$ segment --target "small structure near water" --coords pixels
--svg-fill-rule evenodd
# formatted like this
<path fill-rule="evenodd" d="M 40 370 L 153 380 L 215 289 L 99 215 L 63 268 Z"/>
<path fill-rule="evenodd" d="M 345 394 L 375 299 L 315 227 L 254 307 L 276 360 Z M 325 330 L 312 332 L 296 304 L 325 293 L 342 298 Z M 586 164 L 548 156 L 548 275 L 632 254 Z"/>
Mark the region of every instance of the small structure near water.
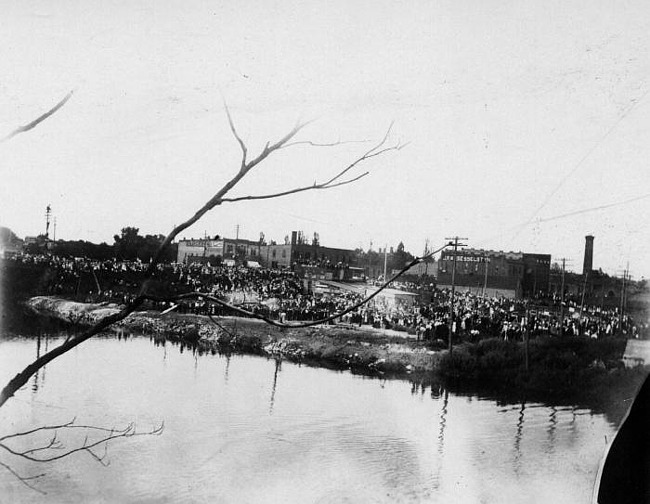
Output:
<path fill-rule="evenodd" d="M 650 365 L 650 341 L 646 340 L 628 339 L 626 347 L 623 357 L 623 361 L 626 367 L 635 367 L 641 365 Z"/>

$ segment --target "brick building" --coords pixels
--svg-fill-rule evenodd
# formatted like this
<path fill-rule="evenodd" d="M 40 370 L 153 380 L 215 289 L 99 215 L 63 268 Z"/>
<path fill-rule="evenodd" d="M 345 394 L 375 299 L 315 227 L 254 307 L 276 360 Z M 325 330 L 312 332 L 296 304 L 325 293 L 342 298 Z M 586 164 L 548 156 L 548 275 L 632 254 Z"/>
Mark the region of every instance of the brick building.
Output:
<path fill-rule="evenodd" d="M 196 261 L 200 262 L 212 259 L 219 260 L 227 259 L 244 260 L 252 260 L 259 261 L 260 255 L 261 242 L 239 239 L 222 238 L 217 235 L 212 239 L 208 238 L 196 239 L 183 239 L 178 242 L 177 263 L 190 263 Z"/>
<path fill-rule="evenodd" d="M 444 250 L 441 254 L 438 264 L 437 284 L 439 288 L 451 287 L 451 282 L 454 254 L 456 258 L 456 269 L 454 283 L 461 290 L 469 290 L 482 294 L 484 290 L 488 296 L 498 295 L 514 298 L 532 295 L 537 292 L 546 292 L 549 287 L 550 264 L 551 260 L 550 254 L 536 254 L 517 252 L 489 251 L 477 249 L 463 249 L 456 252 L 452 250 Z"/>
<path fill-rule="evenodd" d="M 261 263 L 268 267 L 279 268 L 293 268 L 297 265 L 310 264 L 319 265 L 324 267 L 337 265 L 344 266 L 356 266 L 356 254 L 354 250 L 326 247 L 320 245 L 317 233 L 310 242 L 299 232 L 293 231 L 290 240 L 285 240 L 285 244 L 277 244 L 261 245 L 260 250 Z"/>

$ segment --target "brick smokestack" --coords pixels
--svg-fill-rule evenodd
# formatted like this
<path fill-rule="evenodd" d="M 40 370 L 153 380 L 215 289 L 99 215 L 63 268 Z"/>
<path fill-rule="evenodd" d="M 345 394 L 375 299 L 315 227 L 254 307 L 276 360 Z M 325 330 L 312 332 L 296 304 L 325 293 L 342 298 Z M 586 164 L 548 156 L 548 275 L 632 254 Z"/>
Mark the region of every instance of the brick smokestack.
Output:
<path fill-rule="evenodd" d="M 585 247 L 583 267 L 583 275 L 587 275 L 591 273 L 593 268 L 593 250 L 594 236 L 588 234 L 585 238 Z"/>

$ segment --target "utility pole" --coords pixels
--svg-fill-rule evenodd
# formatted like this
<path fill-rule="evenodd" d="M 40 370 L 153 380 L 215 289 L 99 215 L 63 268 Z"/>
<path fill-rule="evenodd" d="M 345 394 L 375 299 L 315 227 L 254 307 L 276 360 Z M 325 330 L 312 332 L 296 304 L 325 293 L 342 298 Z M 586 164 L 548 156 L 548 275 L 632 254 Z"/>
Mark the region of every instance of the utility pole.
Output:
<path fill-rule="evenodd" d="M 46 227 L 45 238 L 48 239 L 49 237 L 49 231 L 51 215 L 52 213 L 50 204 L 48 204 L 46 208 L 46 215 L 45 213 L 46 221 Z"/>
<path fill-rule="evenodd" d="M 489 259 L 487 255 L 483 255 L 484 261 L 484 266 L 485 270 L 484 281 L 482 297 L 485 298 L 487 285 L 488 275 L 488 271 Z"/>
<path fill-rule="evenodd" d="M 240 225 L 238 224 L 236 224 L 236 231 L 235 250 L 235 260 L 238 256 L 238 244 Z"/>
<path fill-rule="evenodd" d="M 565 265 L 566 259 L 562 257 L 562 275 L 561 280 L 562 278 L 561 289 L 561 295 L 560 318 L 560 337 L 564 336 L 563 335 L 564 310 L 564 301 L 565 279 Z"/>
<path fill-rule="evenodd" d="M 621 285 L 620 305 L 619 330 L 622 331 L 623 329 L 623 317 L 625 312 L 627 283 L 629 280 L 629 261 L 625 270 L 624 271 L 622 286 Z"/>
<path fill-rule="evenodd" d="M 451 284 L 450 311 L 449 324 L 448 349 L 451 356 L 453 343 L 453 333 L 454 325 L 453 323 L 454 313 L 455 279 L 456 264 L 458 247 L 464 247 L 468 245 L 458 243 L 461 240 L 466 240 L 469 238 L 461 238 L 455 235 L 453 238 L 444 238 L 449 241 L 448 245 L 454 247 Z"/>
<path fill-rule="evenodd" d="M 385 283 L 387 280 L 387 244 L 385 245 L 384 254 L 384 277 L 383 282 Z"/>
<path fill-rule="evenodd" d="M 424 278 L 428 277 L 428 269 L 429 249 L 429 238 L 426 238 L 423 256 L 425 259 L 425 269 Z"/>
<path fill-rule="evenodd" d="M 627 275 L 625 285 L 623 300 L 623 312 L 625 312 L 627 308 L 627 302 L 629 287 L 631 282 L 632 276 L 630 273 L 629 266 L 629 261 L 627 264 Z"/>
<path fill-rule="evenodd" d="M 528 374 L 529 368 L 529 345 L 530 333 L 529 335 L 530 327 L 530 315 L 529 302 L 530 301 L 526 300 L 525 324 L 524 337 L 525 364 L 525 369 Z"/>
<path fill-rule="evenodd" d="M 584 278 L 583 287 L 581 300 L 580 313 L 580 320 L 582 320 L 582 315 L 583 313 L 586 290 L 588 278 L 588 272 L 584 273 Z"/>

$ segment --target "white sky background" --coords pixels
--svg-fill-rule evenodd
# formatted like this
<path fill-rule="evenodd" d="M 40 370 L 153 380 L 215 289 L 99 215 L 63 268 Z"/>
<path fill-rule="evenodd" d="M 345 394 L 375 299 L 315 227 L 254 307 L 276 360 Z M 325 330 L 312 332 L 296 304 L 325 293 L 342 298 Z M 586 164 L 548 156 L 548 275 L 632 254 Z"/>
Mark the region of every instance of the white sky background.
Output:
<path fill-rule="evenodd" d="M 0 222 L 22 237 L 44 232 L 44 209 L 49 202 L 57 219 L 56 238 L 109 242 L 123 226 L 139 226 L 141 234 L 164 233 L 191 215 L 239 168 L 240 150 L 229 130 L 221 99 L 223 94 L 251 154 L 285 134 L 298 118 L 317 119 L 298 138 L 322 142 L 341 140 L 380 140 L 394 119 L 392 139 L 410 143 L 404 150 L 374 159 L 358 169 L 372 174 L 355 185 L 268 201 L 219 207 L 181 236 L 233 235 L 239 222 L 241 238 L 257 239 L 260 231 L 280 242 L 291 230 L 318 231 L 323 245 L 350 248 L 396 246 L 401 239 L 412 253 L 421 254 L 427 237 L 435 248 L 457 233 L 475 247 L 545 253 L 570 258 L 569 268 L 581 272 L 585 234 L 595 234 L 594 267 L 620 275 L 628 260 L 634 278 L 649 277 L 650 141 L 650 4 L 644 1 L 385 1 L 275 1 L 83 2 L 3 2 L 0 29 L 0 137 L 36 118 L 74 89 L 76 93 L 62 109 L 34 129 L 0 145 Z M 371 146 L 372 142 L 320 149 L 296 147 L 278 153 L 254 170 L 234 194 L 260 194 L 326 179 Z M 548 218 L 625 201 L 629 203 L 554 220 Z"/>

